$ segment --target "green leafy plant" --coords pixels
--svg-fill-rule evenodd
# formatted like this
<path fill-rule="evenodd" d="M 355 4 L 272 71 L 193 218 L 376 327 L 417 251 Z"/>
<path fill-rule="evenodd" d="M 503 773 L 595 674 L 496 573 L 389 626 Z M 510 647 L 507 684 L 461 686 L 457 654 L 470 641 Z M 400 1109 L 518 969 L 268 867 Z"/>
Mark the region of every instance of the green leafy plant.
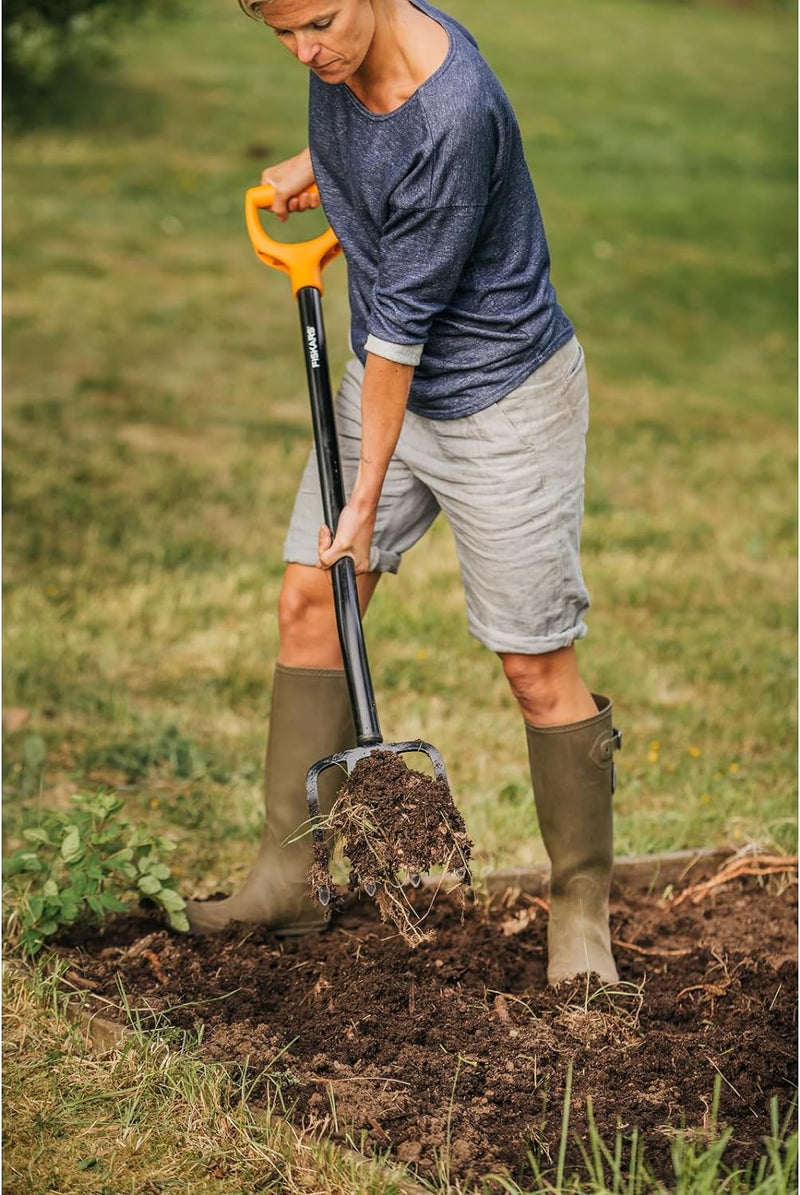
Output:
<path fill-rule="evenodd" d="M 184 901 L 177 890 L 164 856 L 175 848 L 172 842 L 152 834 L 143 823 L 135 827 L 119 816 L 124 803 L 114 794 L 101 792 L 94 796 L 76 795 L 68 811 L 45 810 L 39 824 L 22 832 L 29 845 L 14 852 L 3 865 L 7 901 L 11 909 L 7 927 L 11 938 L 26 955 L 32 956 L 62 928 L 80 922 L 99 925 L 109 913 L 126 911 L 132 900 L 146 898 L 165 911 L 170 925 L 177 930 L 188 930 Z"/>

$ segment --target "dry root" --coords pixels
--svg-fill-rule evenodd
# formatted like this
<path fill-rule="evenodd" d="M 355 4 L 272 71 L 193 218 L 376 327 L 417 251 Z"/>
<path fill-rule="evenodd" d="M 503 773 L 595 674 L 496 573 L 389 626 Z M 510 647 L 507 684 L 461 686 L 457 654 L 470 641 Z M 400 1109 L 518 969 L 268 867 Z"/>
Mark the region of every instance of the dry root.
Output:
<path fill-rule="evenodd" d="M 794 856 L 782 856 L 750 853 L 736 856 L 729 860 L 710 878 L 686 888 L 670 905 L 674 909 L 689 899 L 696 905 L 714 889 L 735 879 L 747 876 L 763 877 L 780 874 L 789 875 L 797 870 L 798 858 Z"/>

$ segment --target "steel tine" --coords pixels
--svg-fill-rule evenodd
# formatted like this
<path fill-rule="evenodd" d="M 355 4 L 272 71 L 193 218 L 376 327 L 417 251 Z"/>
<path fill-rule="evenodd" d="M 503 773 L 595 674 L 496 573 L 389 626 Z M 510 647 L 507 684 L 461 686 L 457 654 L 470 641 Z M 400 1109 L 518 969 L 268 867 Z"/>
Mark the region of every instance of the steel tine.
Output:
<path fill-rule="evenodd" d="M 342 752 L 316 762 L 308 770 L 305 783 L 307 804 L 309 810 L 315 863 L 319 864 L 324 873 L 328 871 L 329 855 L 325 842 L 325 836 L 320 824 L 322 817 L 320 808 L 318 783 L 320 775 L 329 768 L 343 764 Z M 318 884 L 312 893 L 322 906 L 326 907 L 330 904 L 332 893 L 331 887 L 324 884 Z"/>

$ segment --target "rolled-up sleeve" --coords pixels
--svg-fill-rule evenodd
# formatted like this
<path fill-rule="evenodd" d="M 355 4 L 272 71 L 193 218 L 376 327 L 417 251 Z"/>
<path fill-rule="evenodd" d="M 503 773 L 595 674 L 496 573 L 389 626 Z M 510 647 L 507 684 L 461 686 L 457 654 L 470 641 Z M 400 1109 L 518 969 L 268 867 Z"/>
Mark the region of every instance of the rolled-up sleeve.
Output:
<path fill-rule="evenodd" d="M 379 356 L 399 364 L 416 367 L 420 363 L 424 344 L 398 344 L 369 334 L 364 346 L 366 352 Z"/>
<path fill-rule="evenodd" d="M 449 304 L 459 284 L 465 266 L 473 252 L 485 214 L 485 204 L 396 210 L 384 229 L 380 245 L 379 269 L 372 295 L 366 350 L 402 363 L 418 364 L 433 321 Z"/>

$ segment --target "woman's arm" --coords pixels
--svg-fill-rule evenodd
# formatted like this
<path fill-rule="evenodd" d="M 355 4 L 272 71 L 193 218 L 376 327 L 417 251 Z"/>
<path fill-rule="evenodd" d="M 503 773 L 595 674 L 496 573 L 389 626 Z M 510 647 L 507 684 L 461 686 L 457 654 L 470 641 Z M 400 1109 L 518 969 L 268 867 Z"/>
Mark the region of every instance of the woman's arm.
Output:
<path fill-rule="evenodd" d="M 291 158 L 265 169 L 261 175 L 261 185 L 271 184 L 275 189 L 275 197 L 271 210 L 281 221 L 285 221 L 290 213 L 319 207 L 319 196 L 302 194 L 312 186 L 315 180 L 309 149 L 305 149 Z"/>
<path fill-rule="evenodd" d="M 319 568 L 328 569 L 342 556 L 353 557 L 356 574 L 368 572 L 370 551 L 378 503 L 386 472 L 401 431 L 414 370 L 413 366 L 399 364 L 368 352 L 361 395 L 362 429 L 360 462 L 352 492 L 340 517 L 334 538 L 327 527 L 321 527 L 319 535 Z"/>

